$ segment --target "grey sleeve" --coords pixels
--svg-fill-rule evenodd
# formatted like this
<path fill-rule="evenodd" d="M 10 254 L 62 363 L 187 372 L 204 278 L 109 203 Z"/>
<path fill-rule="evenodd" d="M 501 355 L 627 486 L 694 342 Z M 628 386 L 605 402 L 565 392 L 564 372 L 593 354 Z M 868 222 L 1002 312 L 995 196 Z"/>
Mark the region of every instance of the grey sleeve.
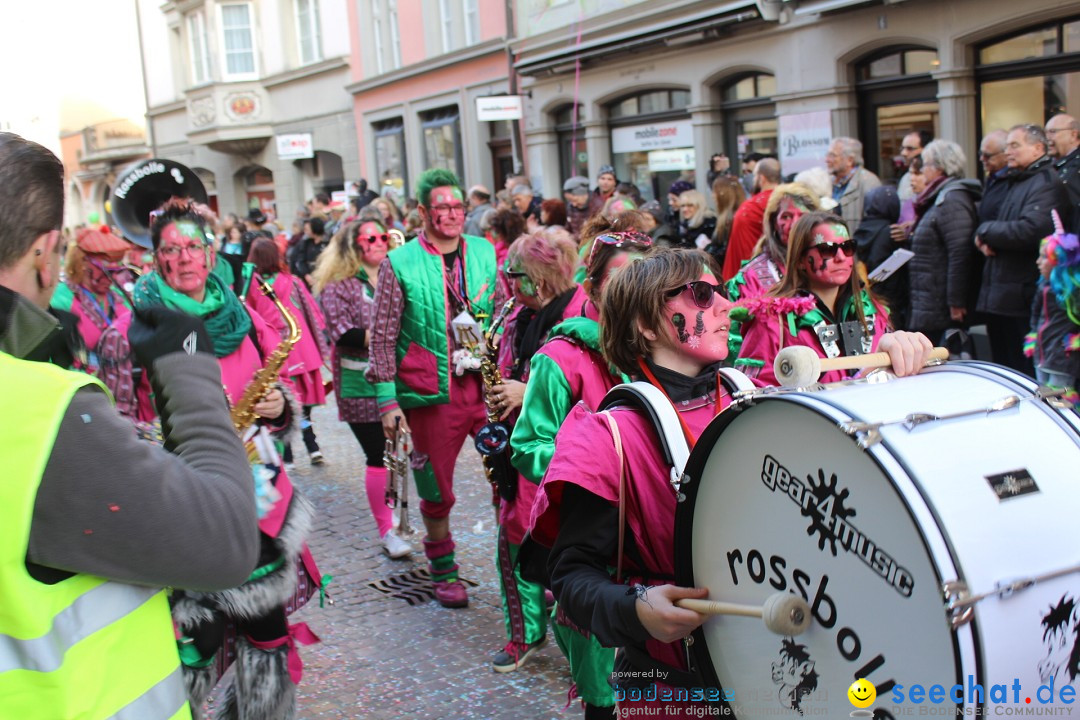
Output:
<path fill-rule="evenodd" d="M 76 393 L 62 421 L 38 491 L 32 521 L 27 558 L 32 563 L 71 572 L 87 573 L 130 583 L 204 590 L 231 588 L 244 581 L 256 566 L 259 544 L 252 475 L 244 450 L 233 428 L 225 405 L 219 365 L 211 355 L 174 353 L 156 360 L 154 370 L 159 409 L 166 420 L 168 450 L 137 438 L 129 421 L 121 417 L 97 388 L 85 388 Z"/>

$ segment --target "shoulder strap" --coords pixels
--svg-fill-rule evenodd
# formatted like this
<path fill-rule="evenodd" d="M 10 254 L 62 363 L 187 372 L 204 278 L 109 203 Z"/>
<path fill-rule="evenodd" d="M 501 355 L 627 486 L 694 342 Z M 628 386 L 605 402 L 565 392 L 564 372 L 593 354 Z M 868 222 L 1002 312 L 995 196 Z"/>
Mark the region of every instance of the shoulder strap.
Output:
<path fill-rule="evenodd" d="M 749 377 L 739 370 L 732 368 L 725 367 L 718 370 L 721 378 L 725 385 L 736 392 L 756 389 L 756 387 Z"/>
<path fill-rule="evenodd" d="M 644 411 L 651 421 L 661 442 L 661 448 L 665 462 L 672 467 L 677 476 L 681 476 L 689 455 L 689 449 L 676 410 L 660 390 L 646 382 L 639 381 L 615 386 L 607 393 L 599 405 L 598 410 L 603 410 L 620 405 L 636 407 Z"/>

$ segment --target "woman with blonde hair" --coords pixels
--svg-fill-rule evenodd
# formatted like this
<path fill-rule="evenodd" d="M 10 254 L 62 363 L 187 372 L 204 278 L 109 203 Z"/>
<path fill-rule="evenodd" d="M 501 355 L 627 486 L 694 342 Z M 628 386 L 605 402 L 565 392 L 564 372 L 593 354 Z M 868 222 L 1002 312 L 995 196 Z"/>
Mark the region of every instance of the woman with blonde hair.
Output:
<path fill-rule="evenodd" d="M 711 243 L 717 227 L 717 216 L 709 209 L 705 196 L 697 190 L 688 190 L 679 195 L 679 217 L 678 232 L 680 247 L 703 249 Z"/>
<path fill-rule="evenodd" d="M 391 239 L 384 225 L 374 220 L 350 222 L 336 232 L 326 250 L 319 256 L 314 273 L 314 289 L 322 306 L 328 335 L 332 345 L 331 358 L 339 419 L 347 423 L 365 454 L 366 470 L 364 483 L 367 499 L 386 553 L 393 559 L 405 557 L 414 550 L 393 528 L 393 514 L 384 501 L 387 473 L 383 460 L 384 438 L 374 385 L 366 377 L 369 355 L 370 329 L 374 322 L 374 296 L 380 264 L 388 252 Z"/>
<path fill-rule="evenodd" d="M 716 207 L 716 229 L 711 242 L 704 249 L 716 260 L 719 265 L 723 266 L 729 239 L 736 211 L 746 198 L 745 190 L 739 180 L 729 175 L 718 175 L 711 186 Z"/>

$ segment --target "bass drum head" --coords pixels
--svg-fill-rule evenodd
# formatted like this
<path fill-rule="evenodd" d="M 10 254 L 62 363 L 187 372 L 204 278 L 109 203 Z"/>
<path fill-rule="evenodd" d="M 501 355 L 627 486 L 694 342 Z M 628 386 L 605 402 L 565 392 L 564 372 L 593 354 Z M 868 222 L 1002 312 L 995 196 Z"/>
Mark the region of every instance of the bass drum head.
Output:
<path fill-rule="evenodd" d="M 729 718 L 822 716 L 847 717 L 854 709 L 846 691 L 856 679 L 865 678 L 877 688 L 877 717 L 885 717 L 894 684 L 948 687 L 973 668 L 964 669 L 943 607 L 940 571 L 914 515 L 928 515 L 917 490 L 889 478 L 871 455 L 837 429 L 836 423 L 796 395 L 764 397 L 748 408 L 723 413 L 701 436 L 687 464 L 686 500 L 678 507 L 676 521 L 676 583 L 708 587 L 710 599 L 760 606 L 774 593 L 798 593 L 812 609 L 810 629 L 795 638 L 773 633 L 757 618 L 713 615 L 695 634 L 691 653 L 708 686 L 722 687 L 732 697 Z M 957 707 L 947 702 L 936 710 Z"/>

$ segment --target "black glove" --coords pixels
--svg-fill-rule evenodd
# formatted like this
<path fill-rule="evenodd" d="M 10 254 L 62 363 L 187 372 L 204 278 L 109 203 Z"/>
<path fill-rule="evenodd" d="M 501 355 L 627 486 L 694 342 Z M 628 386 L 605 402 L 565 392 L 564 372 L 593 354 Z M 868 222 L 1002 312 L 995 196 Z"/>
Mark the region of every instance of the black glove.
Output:
<path fill-rule="evenodd" d="M 363 350 L 367 348 L 366 335 L 365 331 L 358 328 L 351 328 L 340 336 L 336 344 L 339 347 L 354 350 Z"/>
<path fill-rule="evenodd" d="M 128 332 L 128 339 L 138 363 L 148 369 L 152 369 L 154 361 L 166 355 L 177 352 L 183 352 L 192 355 L 198 352 L 213 354 L 213 345 L 200 318 L 161 307 L 155 307 L 137 311 Z"/>

